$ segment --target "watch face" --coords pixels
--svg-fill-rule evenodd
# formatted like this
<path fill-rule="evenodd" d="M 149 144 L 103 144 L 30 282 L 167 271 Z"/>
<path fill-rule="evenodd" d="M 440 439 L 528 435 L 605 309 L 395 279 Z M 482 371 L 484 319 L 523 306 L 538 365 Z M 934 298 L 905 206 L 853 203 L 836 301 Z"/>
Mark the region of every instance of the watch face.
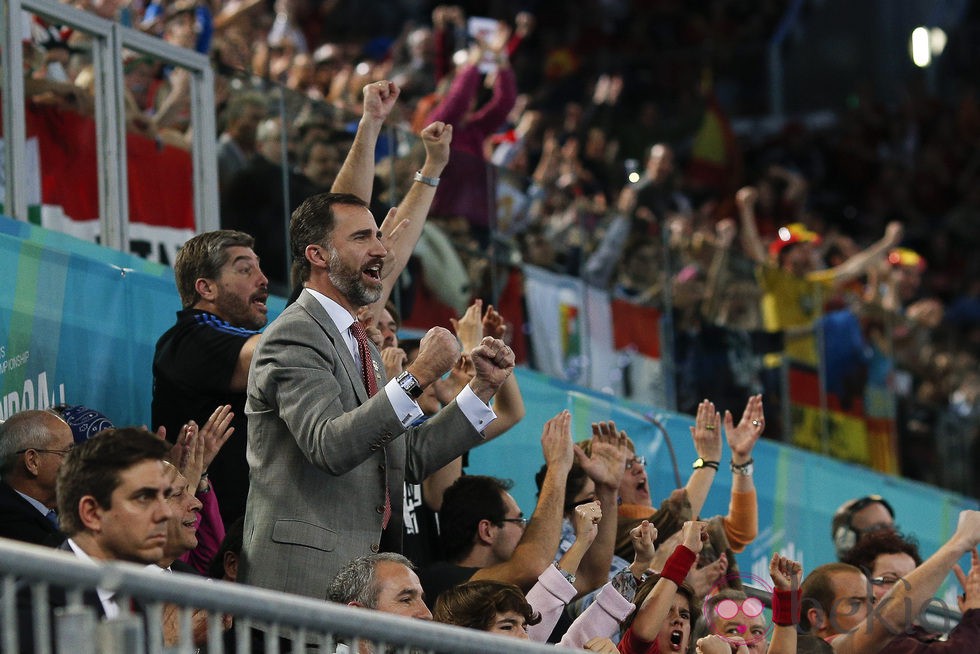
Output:
<path fill-rule="evenodd" d="M 412 374 L 406 371 L 398 376 L 396 381 L 403 390 L 413 399 L 418 399 L 422 393 L 422 388 Z"/>

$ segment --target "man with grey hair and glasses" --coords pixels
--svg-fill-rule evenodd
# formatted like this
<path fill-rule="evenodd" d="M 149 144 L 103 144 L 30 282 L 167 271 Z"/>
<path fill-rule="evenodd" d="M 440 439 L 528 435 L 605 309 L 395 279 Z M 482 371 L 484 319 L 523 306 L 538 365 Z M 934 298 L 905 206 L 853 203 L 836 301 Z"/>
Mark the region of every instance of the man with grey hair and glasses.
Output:
<path fill-rule="evenodd" d="M 45 546 L 57 547 L 65 538 L 58 528 L 56 486 L 57 476 L 63 460 L 73 445 L 73 435 L 67 423 L 50 410 L 27 410 L 13 415 L 0 426 L 0 537 L 8 538 Z"/>

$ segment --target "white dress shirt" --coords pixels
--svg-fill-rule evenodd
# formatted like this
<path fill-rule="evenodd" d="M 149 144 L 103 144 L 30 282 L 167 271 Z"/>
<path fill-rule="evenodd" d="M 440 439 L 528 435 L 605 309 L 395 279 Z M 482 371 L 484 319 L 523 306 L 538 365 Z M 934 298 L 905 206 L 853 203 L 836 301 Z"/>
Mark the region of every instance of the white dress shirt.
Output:
<path fill-rule="evenodd" d="M 116 592 L 100 588 L 96 588 L 97 595 L 102 605 L 106 618 L 111 619 L 118 617 L 120 613 L 120 609 L 118 604 L 115 600 Z M 90 563 L 98 565 L 98 562 L 91 557 L 86 553 L 69 537 L 67 541 L 77 558 Z"/>
<path fill-rule="evenodd" d="M 360 369 L 361 363 L 356 341 L 350 329 L 355 320 L 349 311 L 327 296 L 307 287 L 304 291 L 310 293 L 321 305 L 328 314 L 342 336 L 356 364 Z M 478 433 L 482 433 L 497 416 L 492 409 L 475 395 L 467 384 L 456 398 L 457 404 L 464 415 Z M 384 390 L 403 427 L 407 428 L 423 415 L 421 408 L 398 384 L 393 378 L 385 385 Z"/>

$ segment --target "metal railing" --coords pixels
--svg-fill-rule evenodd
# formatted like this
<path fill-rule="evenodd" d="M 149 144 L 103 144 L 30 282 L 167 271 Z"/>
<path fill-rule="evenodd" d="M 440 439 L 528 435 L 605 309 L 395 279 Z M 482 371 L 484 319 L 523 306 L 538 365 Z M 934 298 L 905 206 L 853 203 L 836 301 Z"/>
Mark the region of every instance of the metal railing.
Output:
<path fill-rule="evenodd" d="M 374 651 L 469 653 L 503 651 L 531 654 L 553 651 L 553 647 L 496 636 L 488 633 L 406 618 L 227 582 L 207 580 L 184 574 L 164 574 L 127 563 L 92 565 L 61 551 L 0 539 L 0 653 L 22 652 L 17 625 L 17 602 L 29 588 L 34 597 L 33 624 L 35 651 L 41 654 L 101 654 L 108 652 L 139 654 L 190 653 L 199 646 L 192 643 L 192 610 L 199 609 L 214 615 L 234 615 L 235 652 L 249 654 L 258 628 L 264 652 L 307 651 L 332 654 L 341 639 L 351 644 L 351 652 L 357 652 L 360 644 L 373 643 Z M 83 605 L 81 591 L 96 588 L 112 590 L 121 598 L 133 598 L 147 610 L 142 614 L 125 612 L 118 618 L 98 623 L 94 611 Z M 164 645 L 161 615 L 165 604 L 178 607 L 179 642 Z M 221 620 L 208 620 L 206 649 L 210 654 L 225 652 Z M 48 586 L 67 589 L 68 606 L 51 614 L 47 602 Z"/>
<path fill-rule="evenodd" d="M 129 219 L 123 71 L 123 49 L 137 52 L 187 70 L 190 74 L 194 211 L 197 231 L 217 229 L 219 225 L 217 186 L 213 71 L 207 57 L 109 21 L 55 0 L 4 0 L 0 17 L 3 75 L 6 211 L 15 218 L 28 221 L 25 108 L 22 100 L 25 96 L 24 78 L 14 72 L 23 70 L 21 11 L 29 11 L 58 24 L 70 27 L 90 37 L 95 85 L 94 89 L 97 150 L 99 210 L 101 242 L 114 249 L 127 251 Z"/>

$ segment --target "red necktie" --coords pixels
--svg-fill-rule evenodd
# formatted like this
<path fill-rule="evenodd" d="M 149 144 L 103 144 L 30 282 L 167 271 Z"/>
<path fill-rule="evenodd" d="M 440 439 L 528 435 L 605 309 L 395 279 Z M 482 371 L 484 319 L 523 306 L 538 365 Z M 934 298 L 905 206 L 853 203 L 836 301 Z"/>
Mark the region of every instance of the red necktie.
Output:
<path fill-rule="evenodd" d="M 361 323 L 355 320 L 351 327 L 351 333 L 357 343 L 357 347 L 361 362 L 361 368 L 362 380 L 368 393 L 368 397 L 373 397 L 378 391 L 377 382 L 373 367 L 373 361 L 370 352 L 366 331 Z"/>
<path fill-rule="evenodd" d="M 359 321 L 355 320 L 350 329 L 352 335 L 356 340 L 358 352 L 361 360 L 361 369 L 362 379 L 369 397 L 373 397 L 378 391 L 377 381 L 374 370 L 374 366 L 370 351 L 366 330 Z M 391 517 L 391 505 L 389 489 L 385 484 L 385 502 L 383 512 L 382 529 L 386 528 Z"/>

